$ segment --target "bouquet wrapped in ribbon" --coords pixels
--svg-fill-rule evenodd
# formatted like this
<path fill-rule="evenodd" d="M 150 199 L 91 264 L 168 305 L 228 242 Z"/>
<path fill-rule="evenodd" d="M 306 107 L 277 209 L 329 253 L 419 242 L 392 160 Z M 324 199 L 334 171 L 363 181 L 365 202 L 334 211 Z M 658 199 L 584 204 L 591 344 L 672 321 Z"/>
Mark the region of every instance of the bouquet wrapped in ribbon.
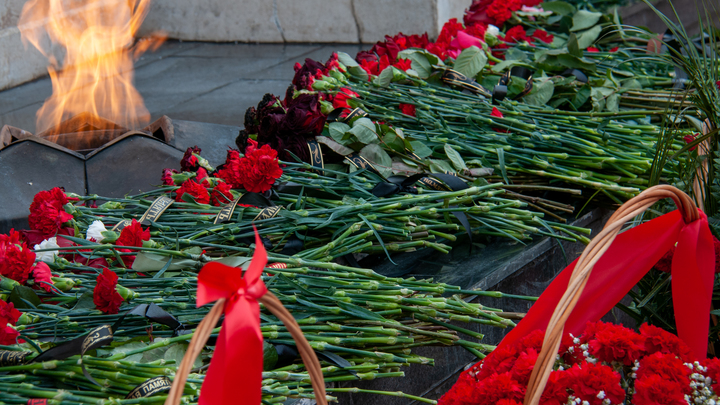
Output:
<path fill-rule="evenodd" d="M 612 216 L 602 232 L 588 245 L 581 257 L 562 272 L 546 290 L 521 322 L 506 336 L 497 349 L 482 361 L 463 373 L 454 387 L 439 402 L 444 405 L 477 404 L 562 404 L 569 403 L 601 405 L 628 403 L 639 405 L 651 404 L 714 403 L 718 386 L 718 360 L 706 360 L 708 331 L 715 263 L 714 247 L 706 216 L 687 195 L 670 186 L 656 186 L 631 199 Z M 614 306 L 653 266 L 677 242 L 672 264 L 673 299 L 679 338 L 647 324 L 640 327 L 640 335 L 624 327 L 596 322 Z M 663 198 L 672 198 L 679 209 L 617 235 L 624 224 Z"/>

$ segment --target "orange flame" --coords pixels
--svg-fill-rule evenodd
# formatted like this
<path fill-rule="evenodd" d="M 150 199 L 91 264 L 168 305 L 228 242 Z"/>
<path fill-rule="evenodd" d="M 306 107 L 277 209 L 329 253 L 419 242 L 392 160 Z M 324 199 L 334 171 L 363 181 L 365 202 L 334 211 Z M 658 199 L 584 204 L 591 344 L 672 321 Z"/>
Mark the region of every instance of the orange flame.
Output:
<path fill-rule="evenodd" d="M 164 38 L 142 41 L 133 51 L 134 36 L 148 12 L 150 0 L 30 0 L 24 5 L 19 25 L 23 40 L 26 44 L 30 42 L 49 59 L 48 71 L 52 82 L 53 92 L 37 113 L 36 132 L 47 131 L 51 134 L 60 131 L 60 124 L 65 120 L 82 113 L 89 113 L 97 117 L 101 117 L 129 129 L 139 128 L 149 121 L 150 116 L 139 93 L 133 85 L 133 56 L 137 56 L 147 49 L 159 46 Z M 65 51 L 61 63 L 56 56 L 58 49 L 58 45 Z"/>

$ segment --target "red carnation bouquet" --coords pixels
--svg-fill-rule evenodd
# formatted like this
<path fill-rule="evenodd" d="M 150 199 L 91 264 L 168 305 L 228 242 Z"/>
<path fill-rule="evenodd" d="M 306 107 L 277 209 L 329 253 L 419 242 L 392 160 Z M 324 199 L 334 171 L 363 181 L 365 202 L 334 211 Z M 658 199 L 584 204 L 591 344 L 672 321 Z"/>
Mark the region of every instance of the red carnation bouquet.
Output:
<path fill-rule="evenodd" d="M 565 335 L 547 384 L 540 400 L 540 405 L 608 405 L 612 404 L 661 405 L 714 404 L 718 401 L 717 393 L 720 388 L 720 359 L 696 360 L 688 346 L 678 337 L 657 327 L 643 324 L 639 333 L 619 325 L 601 322 L 588 323 L 581 336 Z M 542 346 L 544 331 L 536 330 L 511 344 L 500 346 L 483 360 L 464 372 L 450 391 L 440 399 L 439 405 L 522 405 L 531 374 Z"/>

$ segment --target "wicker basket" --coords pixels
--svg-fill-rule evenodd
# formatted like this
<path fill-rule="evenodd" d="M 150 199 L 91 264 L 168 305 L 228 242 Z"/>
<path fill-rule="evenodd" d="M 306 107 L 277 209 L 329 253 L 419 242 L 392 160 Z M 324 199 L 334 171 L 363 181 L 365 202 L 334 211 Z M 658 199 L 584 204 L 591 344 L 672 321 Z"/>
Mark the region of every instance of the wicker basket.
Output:
<path fill-rule="evenodd" d="M 328 405 L 323 376 L 318 358 L 306 339 L 296 321 L 275 295 L 269 291 L 258 300 L 262 304 L 285 325 L 295 341 L 299 352 L 310 377 L 317 404 L 322 405 Z M 219 299 L 198 326 L 175 376 L 172 386 L 164 405 L 179 405 L 188 375 L 196 358 L 201 352 L 213 329 L 222 315 L 225 299 Z"/>
<path fill-rule="evenodd" d="M 594 266 L 611 244 L 620 231 L 623 225 L 645 211 L 658 201 L 667 198 L 672 198 L 686 223 L 691 223 L 699 218 L 699 212 L 693 200 L 686 194 L 674 187 L 665 185 L 660 185 L 648 189 L 624 204 L 611 216 L 604 228 L 590 243 L 584 250 L 575 267 L 569 281 L 567 289 L 558 303 L 546 329 L 543 345 L 530 378 L 525 396 L 524 405 L 537 405 L 543 392 L 551 372 L 560 345 L 565 323 L 579 300 Z"/>

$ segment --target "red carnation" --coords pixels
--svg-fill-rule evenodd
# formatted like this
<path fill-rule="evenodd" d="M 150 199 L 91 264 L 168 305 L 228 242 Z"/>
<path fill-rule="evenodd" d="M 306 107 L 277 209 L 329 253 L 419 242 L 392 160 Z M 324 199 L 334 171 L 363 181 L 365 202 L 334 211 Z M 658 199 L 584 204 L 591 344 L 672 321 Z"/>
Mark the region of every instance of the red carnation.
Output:
<path fill-rule="evenodd" d="M 638 369 L 636 373 L 638 381 L 652 376 L 657 375 L 666 380 L 675 382 L 680 386 L 684 394 L 689 394 L 693 391 L 690 386 L 690 370 L 684 366 L 683 361 L 677 358 L 675 354 L 665 354 L 657 352 L 640 360 Z"/>
<path fill-rule="evenodd" d="M 399 108 L 403 114 L 415 117 L 416 115 L 416 108 L 414 105 L 410 104 L 405 104 L 401 103 L 400 105 L 399 103 Z"/>
<path fill-rule="evenodd" d="M 495 373 L 502 373 L 511 371 L 520 353 L 517 345 L 500 345 L 485 358 L 481 364 L 482 366 L 478 371 L 477 377 L 480 381 Z"/>
<path fill-rule="evenodd" d="M 123 228 L 120 235 L 115 243 L 117 245 L 124 246 L 139 247 L 143 246 L 143 241 L 147 241 L 150 240 L 150 233 L 149 228 L 144 230 L 142 228 L 141 224 L 134 219 L 133 219 L 131 224 Z M 126 267 L 131 268 L 136 256 L 131 256 L 123 255 L 122 259 Z M 128 249 L 119 248 L 118 251 L 127 253 L 136 251 Z"/>
<path fill-rule="evenodd" d="M 394 62 L 393 66 L 401 70 L 406 71 L 412 68 L 410 59 L 400 59 L 395 63 Z"/>
<path fill-rule="evenodd" d="M 93 301 L 97 309 L 98 309 L 107 314 L 117 314 L 120 306 L 123 301 L 122 296 L 118 293 L 116 289 L 118 277 L 113 271 L 106 268 L 102 272 L 97 278 L 95 287 L 93 293 Z"/>
<path fill-rule="evenodd" d="M 23 284 L 27 281 L 33 266 L 36 256 L 34 252 L 28 248 L 27 243 L 20 243 L 20 233 L 11 229 L 8 235 L 0 234 L 0 275 L 7 277 Z"/>
<path fill-rule="evenodd" d="M 333 108 L 350 108 L 347 102 L 350 98 L 356 98 L 360 96 L 353 91 L 347 88 L 341 88 L 335 96 L 333 100 Z"/>
<path fill-rule="evenodd" d="M 635 381 L 635 392 L 632 399 L 633 405 L 687 405 L 684 396 L 682 387 L 676 382 L 665 379 L 658 375 L 653 375 Z"/>
<path fill-rule="evenodd" d="M 613 53 L 618 51 L 619 49 L 619 47 L 614 47 L 610 49 L 610 52 Z"/>
<path fill-rule="evenodd" d="M 228 149 L 226 161 L 222 168 L 218 171 L 217 176 L 221 178 L 233 188 L 242 188 L 243 183 L 240 174 L 240 155 L 238 150 Z"/>
<path fill-rule="evenodd" d="M 65 211 L 63 206 L 68 203 L 68 199 L 62 189 L 57 187 L 47 191 L 41 191 L 36 194 L 30 207 L 30 214 L 28 218 L 31 229 L 40 231 L 45 235 L 54 235 L 61 228 L 62 224 L 71 220 L 73 216 Z"/>
<path fill-rule="evenodd" d="M 476 397 L 477 395 L 476 390 L 478 383 L 467 371 L 460 374 L 458 381 L 454 384 L 448 392 L 440 398 L 438 405 L 476 405 Z"/>
<path fill-rule="evenodd" d="M 694 357 L 689 347 L 679 337 L 660 328 L 646 324 L 642 324 L 639 329 L 641 334 L 645 339 L 645 350 L 648 355 L 656 353 L 672 354 L 678 356 L 684 362 L 692 362 Z"/>
<path fill-rule="evenodd" d="M 541 29 L 537 29 L 533 32 L 532 37 L 542 42 L 547 43 L 552 43 L 554 39 L 553 35 L 549 34 L 545 31 Z"/>
<path fill-rule="evenodd" d="M 51 292 L 53 288 L 49 285 L 53 285 L 51 270 L 45 262 L 39 261 L 32 270 L 33 280 L 36 286 L 43 289 L 47 292 Z"/>
<path fill-rule="evenodd" d="M 162 174 L 162 179 L 163 185 L 168 186 L 174 186 L 175 184 L 172 175 L 178 173 L 178 171 L 174 169 L 164 168 Z"/>
<path fill-rule="evenodd" d="M 597 48 L 591 46 L 586 49 L 587 52 L 594 53 L 600 52 L 601 51 Z"/>
<path fill-rule="evenodd" d="M 627 365 L 631 365 L 644 354 L 645 343 L 644 338 L 633 331 L 620 325 L 609 324 L 603 329 L 596 333 L 594 339 L 589 341 L 589 352 L 600 361 L 609 362 L 618 362 Z"/>
<path fill-rule="evenodd" d="M 530 376 L 538 358 L 538 353 L 535 349 L 529 348 L 527 350 L 519 355 L 511 372 L 512 378 L 525 386 L 529 382 Z"/>
<path fill-rule="evenodd" d="M 548 381 L 541 397 L 540 403 L 544 405 L 563 405 L 567 403 L 569 395 L 563 380 L 566 372 L 564 371 L 552 371 L 548 379 Z"/>
<path fill-rule="evenodd" d="M 688 134 L 684 136 L 683 139 L 686 143 L 687 144 L 689 144 L 693 142 L 699 134 Z M 693 151 L 697 148 L 697 144 L 689 149 L 689 151 Z"/>
<path fill-rule="evenodd" d="M 19 332 L 7 324 L 13 325 L 16 324 L 21 314 L 18 310 L 14 308 L 14 304 L 0 300 L 0 345 L 12 345 L 17 343 L 17 339 Z"/>
<path fill-rule="evenodd" d="M 203 185 L 198 183 L 191 179 L 185 181 L 178 190 L 176 190 L 177 195 L 175 201 L 182 202 L 186 201 L 182 198 L 185 193 L 188 193 L 196 203 L 203 204 L 210 204 L 210 195 L 207 189 Z"/>
<path fill-rule="evenodd" d="M 245 174 L 242 179 L 244 188 L 250 192 L 263 192 L 269 190 L 276 180 L 280 178 L 283 172 L 279 166 L 279 162 L 277 156 L 277 151 L 273 150 L 269 145 L 265 145 L 247 154 L 239 163 L 239 172 Z"/>
<path fill-rule="evenodd" d="M 446 22 L 443 26 L 439 35 L 436 42 L 445 43 L 449 44 L 457 35 L 460 30 L 461 32 L 464 28 L 462 23 L 458 22 L 456 18 L 452 18 Z"/>
<path fill-rule="evenodd" d="M 505 38 L 504 38 L 506 42 L 513 43 L 524 41 L 528 41 L 528 36 L 527 38 L 526 32 L 523 27 L 518 25 L 518 26 L 513 27 L 506 32 Z"/>
<path fill-rule="evenodd" d="M 507 372 L 500 374 L 494 374 L 478 383 L 475 400 L 477 405 L 494 405 L 504 399 L 516 401 L 522 403 L 524 399 L 526 387 L 522 386 L 516 381 L 511 378 L 511 373 Z"/>
<path fill-rule="evenodd" d="M 575 396 L 583 401 L 587 401 L 592 405 L 603 405 L 603 399 L 597 397 L 601 390 L 605 394 L 604 398 L 610 399 L 611 403 L 618 404 L 622 403 L 625 398 L 625 392 L 620 385 L 621 376 L 606 365 L 587 363 L 581 365 L 576 365 L 566 371 L 566 383 L 568 388 L 571 389 Z"/>
<path fill-rule="evenodd" d="M 516 11 L 521 9 L 523 4 L 522 0 L 496 0 L 491 4 L 489 5 L 486 11 L 488 17 L 492 18 L 496 21 L 494 25 L 501 26 L 506 21 L 512 17 L 512 12 Z"/>
<path fill-rule="evenodd" d="M 200 168 L 198 158 L 193 154 L 197 154 L 201 153 L 201 149 L 196 146 L 187 148 L 185 152 L 183 157 L 180 163 L 182 171 L 194 171 Z"/>
<path fill-rule="evenodd" d="M 504 118 L 503 114 L 495 107 L 494 106 L 490 115 L 494 117 L 500 118 Z"/>
<path fill-rule="evenodd" d="M 218 182 L 218 184 L 214 187 L 210 197 L 213 206 L 223 206 L 231 202 L 235 198 L 230 191 L 232 187 L 228 184 L 223 182 Z"/>

